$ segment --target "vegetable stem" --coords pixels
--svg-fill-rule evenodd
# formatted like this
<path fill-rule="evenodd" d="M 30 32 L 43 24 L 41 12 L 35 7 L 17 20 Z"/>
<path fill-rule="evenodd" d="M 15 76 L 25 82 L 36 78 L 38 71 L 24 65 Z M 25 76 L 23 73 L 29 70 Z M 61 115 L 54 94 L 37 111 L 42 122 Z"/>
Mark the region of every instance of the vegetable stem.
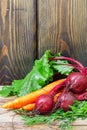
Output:
<path fill-rule="evenodd" d="M 67 60 L 73 62 L 77 64 L 77 68 L 76 65 L 72 65 L 73 67 L 78 69 L 81 73 L 86 75 L 87 74 L 87 70 L 81 63 L 74 59 L 67 57 L 62 56 L 60 57 L 56 57 L 48 59 L 51 60 Z M 79 67 L 81 68 L 78 68 Z"/>

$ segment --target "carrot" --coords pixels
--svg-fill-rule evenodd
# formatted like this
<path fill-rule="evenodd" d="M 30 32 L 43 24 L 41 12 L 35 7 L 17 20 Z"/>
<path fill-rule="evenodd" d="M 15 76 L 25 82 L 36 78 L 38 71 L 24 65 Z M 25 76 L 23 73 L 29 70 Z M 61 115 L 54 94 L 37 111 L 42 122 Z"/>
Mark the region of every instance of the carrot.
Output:
<path fill-rule="evenodd" d="M 48 94 L 52 89 L 53 88 L 57 85 L 64 81 L 66 79 L 61 79 L 56 81 L 55 81 L 38 90 L 30 93 L 24 96 L 18 98 L 12 101 L 6 103 L 1 107 L 3 108 L 7 108 L 18 109 L 28 104 L 34 103 L 38 97 L 39 96 L 43 94 Z"/>
<path fill-rule="evenodd" d="M 54 101 L 55 103 L 58 97 L 59 97 L 62 92 L 61 90 L 61 92 L 56 94 L 54 97 Z"/>
<path fill-rule="evenodd" d="M 20 109 L 20 110 L 23 109 L 27 111 L 29 111 L 34 110 L 35 106 L 35 103 L 31 103 L 31 104 L 26 105 L 21 108 Z M 54 102 L 56 102 L 57 98 L 58 98 L 62 91 L 61 92 L 55 95 L 54 98 Z"/>
<path fill-rule="evenodd" d="M 35 107 L 35 103 L 31 103 L 33 104 L 29 104 L 25 106 L 24 106 L 21 108 L 19 109 L 25 109 L 23 110 L 29 111 L 33 110 Z"/>

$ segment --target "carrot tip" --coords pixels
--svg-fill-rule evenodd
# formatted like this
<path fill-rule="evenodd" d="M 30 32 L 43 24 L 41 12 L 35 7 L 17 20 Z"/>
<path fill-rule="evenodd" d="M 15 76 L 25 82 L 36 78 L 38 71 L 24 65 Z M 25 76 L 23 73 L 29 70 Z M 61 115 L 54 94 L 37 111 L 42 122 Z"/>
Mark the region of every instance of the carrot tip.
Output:
<path fill-rule="evenodd" d="M 11 102 L 7 103 L 6 103 L 1 107 L 4 108 L 9 108 L 9 107 L 11 104 Z"/>
<path fill-rule="evenodd" d="M 4 106 L 0 106 L 3 108 L 7 108 L 7 105 L 2 105 Z"/>

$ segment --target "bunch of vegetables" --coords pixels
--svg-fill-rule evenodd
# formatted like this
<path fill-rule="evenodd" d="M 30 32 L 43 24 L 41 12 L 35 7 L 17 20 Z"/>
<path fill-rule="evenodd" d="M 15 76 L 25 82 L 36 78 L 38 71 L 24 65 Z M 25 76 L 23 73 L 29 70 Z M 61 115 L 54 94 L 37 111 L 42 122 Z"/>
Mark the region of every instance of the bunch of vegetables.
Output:
<path fill-rule="evenodd" d="M 9 87 L 4 87 L 1 91 L 0 93 L 3 95 L 6 88 L 8 91 L 8 96 L 12 94 L 14 95 L 16 93 L 19 97 L 13 101 L 9 102 L 8 102 L 1 107 L 9 109 L 14 109 L 21 110 L 32 111 L 32 113 L 42 115 L 44 116 L 49 115 L 49 116 L 55 113 L 59 110 L 63 110 L 65 112 L 72 110 L 72 105 L 74 105 L 75 101 L 78 100 L 78 102 L 84 101 L 87 100 L 87 68 L 82 65 L 81 63 L 74 59 L 68 57 L 60 56 L 60 54 L 57 54 L 53 56 L 50 53 L 50 51 L 46 51 L 45 55 L 38 61 L 35 62 L 35 65 L 32 70 L 25 78 L 25 79 L 14 82 L 13 83 L 12 87 L 8 88 Z M 58 81 L 54 81 L 54 78 L 56 72 L 57 80 Z M 62 79 L 58 79 L 58 76 L 61 75 Z M 37 66 L 40 61 L 41 65 Z M 34 80 L 33 82 L 32 78 L 33 76 Z M 43 68 L 46 67 L 48 68 Z M 31 88 L 34 87 L 33 89 Z M 33 83 L 34 81 L 34 85 Z M 36 84 L 36 88 L 35 86 Z"/>
<path fill-rule="evenodd" d="M 64 81 L 53 88 L 49 93 L 49 95 L 42 95 L 38 98 L 36 102 L 35 109 L 40 113 L 45 114 L 43 113 L 48 113 L 50 109 L 51 110 L 53 109 L 55 110 L 59 108 L 61 108 L 65 111 L 69 110 L 70 109 L 70 105 L 73 105 L 74 101 L 77 100 L 86 100 L 87 98 L 87 70 L 82 64 L 75 60 L 71 58 L 65 57 L 55 57 L 57 58 L 53 58 L 49 60 L 60 60 L 64 59 L 75 63 L 70 64 L 68 65 L 72 66 L 80 72 L 72 72 Z M 64 89 L 60 96 L 58 98 L 55 104 L 54 103 L 53 99 L 55 95 L 56 94 L 62 90 L 63 89 Z"/>

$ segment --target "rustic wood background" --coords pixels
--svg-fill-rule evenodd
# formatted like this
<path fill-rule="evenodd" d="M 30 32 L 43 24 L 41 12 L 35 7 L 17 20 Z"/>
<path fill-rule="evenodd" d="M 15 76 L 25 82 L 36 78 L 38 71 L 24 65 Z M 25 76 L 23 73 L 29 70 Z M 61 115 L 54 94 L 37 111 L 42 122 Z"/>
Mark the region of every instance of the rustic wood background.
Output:
<path fill-rule="evenodd" d="M 60 52 L 67 56 L 70 56 L 80 61 L 86 66 L 87 64 L 87 0 L 0 0 L 0 84 L 9 84 L 15 79 L 17 79 L 24 78 L 26 74 L 30 71 L 33 65 L 35 59 L 41 57 L 45 50 L 50 49 L 53 53 Z"/>

